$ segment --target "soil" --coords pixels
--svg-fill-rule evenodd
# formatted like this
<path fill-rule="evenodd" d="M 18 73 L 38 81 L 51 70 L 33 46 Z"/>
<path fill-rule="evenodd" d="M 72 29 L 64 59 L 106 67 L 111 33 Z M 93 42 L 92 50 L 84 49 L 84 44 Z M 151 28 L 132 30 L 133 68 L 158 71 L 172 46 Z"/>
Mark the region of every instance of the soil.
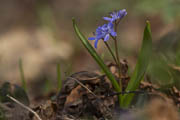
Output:
<path fill-rule="evenodd" d="M 177 110 L 180 106 L 180 91 L 175 87 L 170 88 L 166 89 L 162 89 L 158 86 L 146 81 L 142 81 L 138 90 L 139 91 L 134 91 L 135 97 L 134 101 L 132 105 L 129 109 L 123 109 L 119 107 L 118 102 L 117 95 L 119 94 L 113 88 L 107 77 L 103 74 L 99 72 L 82 71 L 73 74 L 67 78 L 64 82 L 60 92 L 51 94 L 51 98 L 50 95 L 47 100 L 36 105 L 30 107 L 29 101 L 24 92 L 21 92 L 20 98 L 17 94 L 17 91 L 22 91 L 22 89 L 16 85 L 11 84 L 7 83 L 2 86 L 0 96 L 4 95 L 9 94 L 27 106 L 28 106 L 36 112 L 42 120 L 79 120 L 86 119 L 99 120 L 114 119 L 112 120 L 123 119 L 134 120 L 140 117 L 141 119 L 145 116 L 154 120 L 160 120 L 161 118 L 165 118 L 162 120 L 178 120 L 178 114 Z M 7 98 L 2 101 L 0 105 L 1 118 L 3 119 L 3 117 L 9 120 L 36 120 L 36 116 L 29 111 L 13 101 Z M 128 67 L 127 63 L 124 59 L 122 62 L 121 60 L 122 71 L 120 79 L 122 80 L 123 84 L 123 88 L 125 89 L 130 78 L 127 74 Z M 111 71 L 116 77 L 117 81 L 119 77 L 117 73 L 116 65 L 112 63 L 107 63 L 107 64 Z M 139 109 L 138 105 L 139 99 L 143 94 L 143 99 L 141 99 L 140 104 L 143 109 Z M 143 102 L 145 104 L 143 108 L 142 106 Z M 42 96 L 40 99 L 44 99 Z M 131 94 L 129 93 L 123 93 L 126 94 Z"/>

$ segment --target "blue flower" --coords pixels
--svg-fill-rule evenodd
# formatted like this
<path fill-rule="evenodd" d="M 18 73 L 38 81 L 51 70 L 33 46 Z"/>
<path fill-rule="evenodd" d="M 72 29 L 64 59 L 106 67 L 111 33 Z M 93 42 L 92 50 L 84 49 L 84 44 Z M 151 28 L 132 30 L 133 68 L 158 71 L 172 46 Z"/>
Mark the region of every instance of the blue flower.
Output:
<path fill-rule="evenodd" d="M 101 39 L 103 39 L 105 41 L 109 40 L 110 34 L 112 36 L 116 36 L 117 35 L 115 31 L 114 32 L 114 27 L 113 23 L 109 22 L 108 24 L 103 24 L 105 25 L 99 26 L 96 30 L 95 37 L 89 37 L 88 40 L 95 40 L 94 47 L 97 48 L 98 41 Z"/>
<path fill-rule="evenodd" d="M 122 9 L 124 10 L 120 10 L 116 12 L 113 12 L 109 15 L 113 18 L 107 17 L 103 17 L 103 19 L 108 21 L 113 22 L 116 20 L 121 19 L 125 16 L 127 15 L 126 9 Z"/>

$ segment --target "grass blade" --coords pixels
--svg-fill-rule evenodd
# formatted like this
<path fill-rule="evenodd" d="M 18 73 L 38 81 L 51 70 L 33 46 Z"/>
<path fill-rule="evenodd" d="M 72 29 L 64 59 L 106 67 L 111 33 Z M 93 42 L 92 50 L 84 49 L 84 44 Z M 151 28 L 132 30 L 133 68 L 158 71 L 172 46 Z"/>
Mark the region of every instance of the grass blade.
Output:
<path fill-rule="evenodd" d="M 146 24 L 146 26 L 144 30 L 144 34 L 142 46 L 139 54 L 137 63 L 135 69 L 133 73 L 126 89 L 126 91 L 132 91 L 136 90 L 139 86 L 140 83 L 143 78 L 148 66 L 152 51 L 152 43 L 151 30 L 149 21 L 147 21 Z M 120 100 L 124 103 L 120 103 L 124 106 L 122 107 L 128 107 L 130 104 L 133 98 L 134 94 L 125 94 L 122 98 L 122 100 Z"/>
<path fill-rule="evenodd" d="M 57 75 L 58 87 L 58 92 L 61 90 L 62 86 L 61 71 L 60 68 L 60 64 L 57 64 Z"/>
<path fill-rule="evenodd" d="M 22 84 L 22 88 L 27 92 L 27 85 L 25 80 L 23 67 L 22 60 L 23 59 L 19 59 L 19 68 L 21 79 Z"/>
<path fill-rule="evenodd" d="M 106 75 L 107 75 L 108 78 L 111 82 L 113 86 L 117 92 L 121 92 L 121 88 L 119 87 L 118 83 L 113 75 L 109 70 L 107 66 L 105 65 L 103 61 L 97 53 L 92 46 L 80 31 L 76 24 L 75 19 L 72 19 L 73 23 L 73 26 L 77 36 L 78 36 L 81 41 L 90 54 L 98 64 Z"/>

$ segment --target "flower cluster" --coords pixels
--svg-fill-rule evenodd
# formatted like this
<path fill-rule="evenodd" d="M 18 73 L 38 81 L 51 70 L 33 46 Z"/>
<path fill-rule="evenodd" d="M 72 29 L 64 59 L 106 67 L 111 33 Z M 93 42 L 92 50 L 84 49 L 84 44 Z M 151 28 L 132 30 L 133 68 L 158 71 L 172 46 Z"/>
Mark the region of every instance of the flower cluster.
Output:
<path fill-rule="evenodd" d="M 110 13 L 111 18 L 109 17 L 103 17 L 103 19 L 109 21 L 110 22 L 114 22 L 115 20 L 122 19 L 125 15 L 126 17 L 127 13 L 125 9 L 121 10 L 118 10 L 120 11 Z"/>
<path fill-rule="evenodd" d="M 103 19 L 109 21 L 108 23 L 98 27 L 96 30 L 95 37 L 89 37 L 88 40 L 95 40 L 94 47 L 97 48 L 98 41 L 101 39 L 103 39 L 106 43 L 107 39 L 108 41 L 110 37 L 111 36 L 115 37 L 117 35 L 115 31 L 114 30 L 114 22 L 118 21 L 116 20 L 121 20 L 123 17 L 127 15 L 127 13 L 125 9 L 121 10 L 120 10 L 116 12 L 113 12 L 109 15 L 112 17 L 103 17 Z"/>
<path fill-rule="evenodd" d="M 113 25 L 114 27 L 113 23 L 109 22 L 111 23 L 105 24 L 103 25 L 98 27 L 96 30 L 95 37 L 90 37 L 87 39 L 91 40 L 95 40 L 94 46 L 95 46 L 96 49 L 97 47 L 98 42 L 101 38 L 102 39 L 105 41 L 109 40 L 110 35 L 115 36 L 116 36 L 116 31 L 115 33 L 114 29 Z"/>

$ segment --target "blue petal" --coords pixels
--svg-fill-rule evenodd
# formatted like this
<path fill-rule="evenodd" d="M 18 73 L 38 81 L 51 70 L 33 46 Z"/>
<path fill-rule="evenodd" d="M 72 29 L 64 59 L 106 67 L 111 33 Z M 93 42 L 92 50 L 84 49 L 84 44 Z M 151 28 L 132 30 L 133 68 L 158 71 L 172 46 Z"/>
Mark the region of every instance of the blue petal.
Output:
<path fill-rule="evenodd" d="M 101 29 L 104 28 L 108 27 L 107 26 L 107 24 L 103 24 L 105 25 L 102 25 Z"/>
<path fill-rule="evenodd" d="M 127 15 L 126 9 L 121 10 L 119 11 L 120 15 L 120 18 L 122 18 Z"/>
<path fill-rule="evenodd" d="M 114 18 L 112 18 L 110 22 L 113 22 L 117 19 Z"/>
<path fill-rule="evenodd" d="M 96 37 L 97 40 L 101 39 L 106 35 L 103 34 L 101 34 L 97 36 Z"/>
<path fill-rule="evenodd" d="M 107 17 L 103 17 L 104 20 L 111 21 L 112 18 Z"/>
<path fill-rule="evenodd" d="M 101 28 L 103 28 L 107 26 L 105 23 L 104 26 L 103 24 Z"/>
<path fill-rule="evenodd" d="M 102 34 L 102 30 L 100 31 L 96 31 L 96 35 Z"/>
<path fill-rule="evenodd" d="M 95 37 L 89 37 L 88 40 L 95 40 Z"/>
<path fill-rule="evenodd" d="M 104 41 L 110 40 L 109 39 L 109 34 L 108 34 L 104 37 Z"/>
<path fill-rule="evenodd" d="M 107 28 L 106 27 L 102 27 L 101 32 L 106 30 Z"/>
<path fill-rule="evenodd" d="M 102 31 L 101 28 L 102 27 L 98 27 L 96 30 L 96 33 L 98 33 Z"/>
<path fill-rule="evenodd" d="M 124 9 L 122 10 L 121 11 L 125 16 L 127 14 L 126 9 Z"/>
<path fill-rule="evenodd" d="M 118 18 L 120 18 L 121 14 L 121 10 L 119 10 L 118 13 Z"/>
<path fill-rule="evenodd" d="M 117 36 L 117 33 L 113 31 L 111 31 L 111 35 L 113 36 Z"/>
<path fill-rule="evenodd" d="M 99 40 L 95 40 L 94 47 L 97 48 L 97 45 Z"/>
<path fill-rule="evenodd" d="M 108 24 L 108 28 L 111 29 L 113 28 L 113 23 L 109 22 Z"/>

